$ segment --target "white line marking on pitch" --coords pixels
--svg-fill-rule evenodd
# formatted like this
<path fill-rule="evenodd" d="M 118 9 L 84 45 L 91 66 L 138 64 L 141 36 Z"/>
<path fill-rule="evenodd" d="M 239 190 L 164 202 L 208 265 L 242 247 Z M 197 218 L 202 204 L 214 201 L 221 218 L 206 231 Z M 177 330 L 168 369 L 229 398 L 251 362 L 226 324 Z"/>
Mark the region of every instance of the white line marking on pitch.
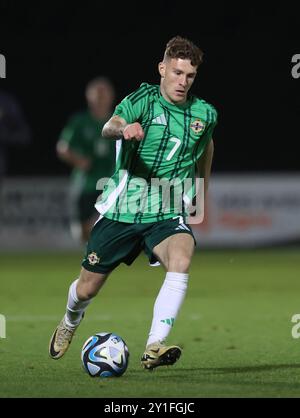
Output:
<path fill-rule="evenodd" d="M 6 321 L 9 322 L 51 322 L 60 321 L 62 318 L 62 314 L 61 316 L 53 315 L 6 315 Z M 118 318 L 111 315 L 86 315 L 85 321 L 108 321 L 113 320 Z M 188 320 L 196 321 L 201 319 L 201 315 L 193 314 L 187 317 Z M 143 316 L 139 316 L 139 318 L 134 317 L 130 317 L 130 321 L 134 319 L 140 321 L 149 320 L 148 314 Z"/>

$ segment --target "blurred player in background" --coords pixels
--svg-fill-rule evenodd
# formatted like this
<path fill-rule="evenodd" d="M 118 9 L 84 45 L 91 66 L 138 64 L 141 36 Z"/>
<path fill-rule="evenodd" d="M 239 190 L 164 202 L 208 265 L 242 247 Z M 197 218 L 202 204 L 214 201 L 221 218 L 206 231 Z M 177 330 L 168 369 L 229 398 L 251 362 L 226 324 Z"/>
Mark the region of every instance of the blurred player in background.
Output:
<path fill-rule="evenodd" d="M 103 77 L 99 77 L 90 81 L 87 86 L 85 91 L 85 95 L 88 107 L 86 111 L 77 114 L 72 117 L 62 131 L 57 146 L 58 157 L 73 167 L 71 178 L 72 218 L 71 223 L 72 236 L 84 242 L 88 240 L 90 232 L 98 216 L 98 213 L 94 206 L 97 199 L 101 191 L 95 189 L 98 180 L 103 177 L 110 177 L 113 172 L 115 164 L 115 144 L 102 138 L 101 133 L 104 125 L 110 117 L 112 113 L 112 108 L 115 97 L 115 92 L 112 83 L 107 79 Z"/>
<path fill-rule="evenodd" d="M 7 150 L 16 146 L 24 146 L 29 145 L 31 138 L 31 131 L 24 117 L 23 111 L 15 97 L 11 94 L 0 90 L 0 180 L 4 177 L 7 171 Z"/>
<path fill-rule="evenodd" d="M 186 214 L 182 206 L 170 205 L 167 210 L 163 210 L 163 201 L 156 188 L 152 189 L 152 179 L 168 179 L 170 183 L 176 178 L 183 184 L 184 180 L 195 178 L 197 167 L 199 177 L 204 178 L 206 192 L 210 175 L 213 152 L 212 134 L 216 124 L 217 114 L 213 106 L 189 93 L 202 60 L 202 51 L 190 41 L 178 36 L 168 41 L 163 60 L 158 66 L 160 77 L 160 85 L 152 85 L 144 83 L 134 92 L 127 96 L 116 108 L 113 116 L 104 126 L 102 134 L 113 142 L 122 137 L 121 149 L 118 155 L 116 171 L 111 179 L 117 188 L 103 192 L 101 201 L 97 203 L 97 209 L 101 215 L 91 234 L 79 279 L 74 281 L 70 287 L 66 314 L 50 339 L 50 356 L 55 359 L 61 358 L 66 351 L 89 303 L 98 292 L 111 272 L 122 262 L 130 265 L 143 249 L 151 262 L 157 260 L 162 264 L 166 272 L 165 280 L 155 301 L 151 328 L 141 362 L 143 367 L 150 370 L 156 367 L 174 364 L 181 355 L 181 347 L 166 345 L 165 341 L 175 321 L 186 294 L 189 276 L 189 269 L 195 245 L 193 233 L 190 226 L 186 222 Z M 132 187 L 132 180 L 136 180 L 136 184 L 144 184 L 145 200 L 142 196 L 135 200 L 136 206 L 135 211 L 127 210 L 123 202 L 131 202 L 137 191 Z M 155 205 L 153 210 L 146 205 L 153 197 Z M 181 192 L 180 199 L 184 197 Z"/>

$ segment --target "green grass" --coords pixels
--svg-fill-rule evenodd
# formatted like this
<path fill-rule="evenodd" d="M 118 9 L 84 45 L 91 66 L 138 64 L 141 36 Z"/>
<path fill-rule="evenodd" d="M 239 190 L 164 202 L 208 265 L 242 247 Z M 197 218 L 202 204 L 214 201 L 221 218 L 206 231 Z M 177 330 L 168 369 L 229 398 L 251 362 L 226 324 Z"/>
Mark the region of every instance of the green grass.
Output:
<path fill-rule="evenodd" d="M 291 338 L 291 315 L 300 312 L 300 255 L 297 249 L 283 250 L 277 249 L 256 251 L 200 251 L 194 257 L 188 294 L 168 342 L 180 344 L 184 350 L 181 360 L 172 367 L 158 369 L 151 373 L 141 369 L 139 361 L 147 336 L 151 321 L 154 300 L 164 276 L 163 269 L 148 267 L 145 257 L 141 256 L 131 267 L 121 266 L 113 273 L 102 291 L 90 306 L 66 356 L 57 362 L 48 358 L 48 340 L 64 311 L 69 284 L 77 276 L 80 266 L 81 254 L 16 254 L 0 255 L 0 313 L 7 317 L 7 339 L 0 339 L 0 397 L 177 397 L 300 397 L 300 340 Z M 124 338 L 130 350 L 130 363 L 126 372 L 120 379 L 92 379 L 81 369 L 80 352 L 83 343 L 92 333 L 112 330 Z"/>

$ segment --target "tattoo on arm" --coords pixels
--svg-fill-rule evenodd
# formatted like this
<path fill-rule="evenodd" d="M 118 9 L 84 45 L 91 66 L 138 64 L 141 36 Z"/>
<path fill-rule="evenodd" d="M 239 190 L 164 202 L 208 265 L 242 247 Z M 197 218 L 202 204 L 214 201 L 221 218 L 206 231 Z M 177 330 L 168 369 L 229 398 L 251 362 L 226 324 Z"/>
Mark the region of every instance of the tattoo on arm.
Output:
<path fill-rule="evenodd" d="M 104 126 L 102 132 L 102 136 L 109 139 L 120 139 L 121 136 L 122 138 L 124 128 L 126 127 L 127 123 L 124 119 L 118 116 L 113 116 Z"/>

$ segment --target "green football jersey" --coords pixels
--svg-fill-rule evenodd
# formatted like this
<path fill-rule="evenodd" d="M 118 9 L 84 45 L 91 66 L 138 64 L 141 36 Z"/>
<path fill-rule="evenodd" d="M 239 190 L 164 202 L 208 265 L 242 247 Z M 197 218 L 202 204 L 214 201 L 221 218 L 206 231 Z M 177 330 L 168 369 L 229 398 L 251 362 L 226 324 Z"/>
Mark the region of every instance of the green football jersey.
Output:
<path fill-rule="evenodd" d="M 73 188 L 79 192 L 95 192 L 97 181 L 104 176 L 108 177 L 112 175 L 115 169 L 115 144 L 101 137 L 101 132 L 106 120 L 98 120 L 93 117 L 89 111 L 78 113 L 71 118 L 60 134 L 60 141 L 67 143 L 71 150 L 79 155 L 87 158 L 92 161 L 91 167 L 88 171 L 84 171 L 77 168 L 73 168 L 72 175 Z"/>
<path fill-rule="evenodd" d="M 107 218 L 121 222 L 136 223 L 144 223 L 160 221 L 181 215 L 185 215 L 183 202 L 184 194 L 194 193 L 194 185 L 196 162 L 201 156 L 211 138 L 217 119 L 217 113 L 213 106 L 194 96 L 190 96 L 185 104 L 177 105 L 172 104 L 165 100 L 161 94 L 159 86 L 143 83 L 136 91 L 126 97 L 116 108 L 114 114 L 123 118 L 128 123 L 140 122 L 145 134 L 142 141 L 127 141 L 123 139 L 118 141 L 120 148 L 117 154 L 117 163 L 115 172 L 106 185 L 102 198 L 96 204 L 97 210 Z M 170 193 L 163 193 L 171 183 Z M 182 187 L 184 183 L 189 185 L 187 189 Z M 171 193 L 175 188 L 178 193 Z"/>

